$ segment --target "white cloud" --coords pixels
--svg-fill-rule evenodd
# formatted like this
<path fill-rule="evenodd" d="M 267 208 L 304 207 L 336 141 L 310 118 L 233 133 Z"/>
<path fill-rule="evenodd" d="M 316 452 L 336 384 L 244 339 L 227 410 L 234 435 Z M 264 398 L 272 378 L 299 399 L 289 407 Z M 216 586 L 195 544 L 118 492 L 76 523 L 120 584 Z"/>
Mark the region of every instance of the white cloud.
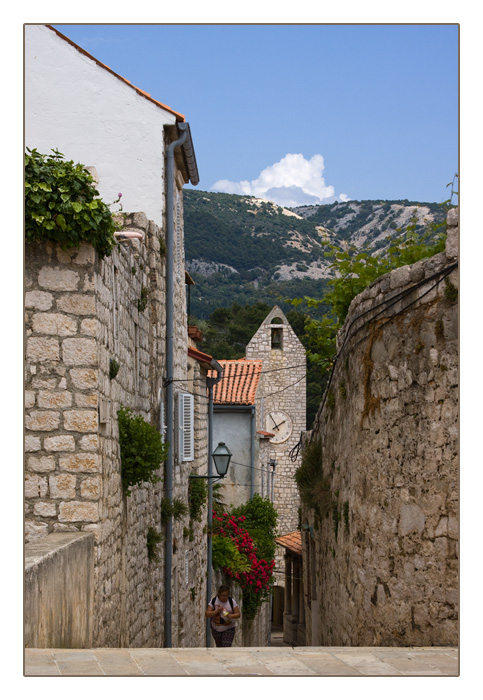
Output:
<path fill-rule="evenodd" d="M 212 186 L 211 190 L 232 194 L 249 195 L 270 200 L 282 206 L 291 207 L 306 204 L 317 204 L 328 203 L 336 200 L 345 201 L 351 199 L 345 194 L 336 195 L 333 185 L 326 185 L 323 173 L 325 165 L 323 156 L 319 154 L 314 155 L 308 160 L 301 154 L 288 154 L 278 162 L 264 169 L 257 178 L 250 182 L 246 180 L 238 182 L 226 180 L 219 180 Z"/>

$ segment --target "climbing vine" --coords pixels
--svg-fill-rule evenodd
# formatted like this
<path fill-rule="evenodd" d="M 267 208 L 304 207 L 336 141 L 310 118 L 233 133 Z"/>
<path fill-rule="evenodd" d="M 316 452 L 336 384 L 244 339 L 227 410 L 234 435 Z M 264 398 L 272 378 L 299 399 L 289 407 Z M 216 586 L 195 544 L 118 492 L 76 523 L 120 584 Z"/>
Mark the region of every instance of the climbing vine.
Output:
<path fill-rule="evenodd" d="M 322 446 L 321 440 L 315 440 L 308 444 L 304 451 L 301 463 L 295 472 L 295 478 L 302 503 L 308 508 L 313 509 L 317 517 L 319 517 L 326 514 L 331 506 L 332 501 L 328 479 L 323 475 Z"/>
<path fill-rule="evenodd" d="M 162 540 L 162 534 L 158 532 L 153 526 L 148 528 L 146 541 L 148 556 L 149 561 L 158 563 L 160 561 L 159 546 Z"/>
<path fill-rule="evenodd" d="M 167 456 L 167 444 L 163 443 L 161 436 L 158 430 L 139 415 L 135 416 L 129 408 L 121 405 L 118 414 L 119 433 L 121 464 L 121 475 L 124 493 L 127 497 L 131 495 L 131 486 L 146 482 L 157 483 L 162 479 L 155 473 Z"/>
<path fill-rule="evenodd" d="M 25 234 L 27 242 L 32 243 L 42 242 L 47 240 L 60 244 L 63 249 L 77 247 L 84 241 L 91 243 L 101 258 L 109 255 L 116 242 L 113 234 L 116 229 L 109 206 L 99 198 L 99 193 L 94 186 L 94 181 L 83 165 L 65 160 L 63 154 L 52 148 L 52 155 L 40 154 L 36 149 L 27 149 L 25 156 Z"/>

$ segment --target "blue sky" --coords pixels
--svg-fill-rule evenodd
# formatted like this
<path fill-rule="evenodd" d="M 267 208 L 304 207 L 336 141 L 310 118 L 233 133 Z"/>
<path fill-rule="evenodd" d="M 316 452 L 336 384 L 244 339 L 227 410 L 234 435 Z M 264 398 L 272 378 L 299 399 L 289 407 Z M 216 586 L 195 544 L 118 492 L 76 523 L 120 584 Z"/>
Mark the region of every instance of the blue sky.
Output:
<path fill-rule="evenodd" d="M 184 114 L 191 127 L 200 175 L 198 189 L 224 191 L 270 198 L 281 204 L 327 203 L 336 199 L 406 199 L 420 201 L 441 201 L 449 195 L 446 186 L 458 168 L 458 25 L 149 25 L 123 24 L 54 25 L 57 29 L 108 66 L 157 99 Z"/>

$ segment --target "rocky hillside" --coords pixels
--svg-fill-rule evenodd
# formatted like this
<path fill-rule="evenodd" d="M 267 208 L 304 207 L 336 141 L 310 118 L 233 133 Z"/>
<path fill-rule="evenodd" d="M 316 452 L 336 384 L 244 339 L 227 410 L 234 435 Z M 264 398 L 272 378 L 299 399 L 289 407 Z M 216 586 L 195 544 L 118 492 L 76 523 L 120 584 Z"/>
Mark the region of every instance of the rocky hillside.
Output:
<path fill-rule="evenodd" d="M 191 313 L 198 318 L 206 318 L 216 308 L 229 306 L 234 302 L 244 305 L 262 301 L 271 304 L 286 298 L 305 295 L 322 297 L 330 271 L 324 255 L 324 241 L 330 241 L 338 245 L 369 246 L 377 254 L 382 254 L 388 238 L 400 235 L 415 216 L 417 229 L 422 231 L 427 223 L 444 220 L 444 210 L 440 204 L 399 201 L 353 201 L 317 206 L 303 206 L 288 210 L 268 201 L 245 196 L 184 190 L 186 266 L 195 283 L 191 293 Z"/>

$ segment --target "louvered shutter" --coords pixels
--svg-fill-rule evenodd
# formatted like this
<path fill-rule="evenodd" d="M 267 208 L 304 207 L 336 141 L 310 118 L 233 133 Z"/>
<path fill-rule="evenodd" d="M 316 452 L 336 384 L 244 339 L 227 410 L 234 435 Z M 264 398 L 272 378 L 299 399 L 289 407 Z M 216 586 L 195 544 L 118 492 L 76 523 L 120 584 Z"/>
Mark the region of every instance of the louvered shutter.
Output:
<path fill-rule="evenodd" d="M 180 462 L 194 461 L 194 395 L 186 393 L 180 393 L 178 396 L 178 456 Z"/>

